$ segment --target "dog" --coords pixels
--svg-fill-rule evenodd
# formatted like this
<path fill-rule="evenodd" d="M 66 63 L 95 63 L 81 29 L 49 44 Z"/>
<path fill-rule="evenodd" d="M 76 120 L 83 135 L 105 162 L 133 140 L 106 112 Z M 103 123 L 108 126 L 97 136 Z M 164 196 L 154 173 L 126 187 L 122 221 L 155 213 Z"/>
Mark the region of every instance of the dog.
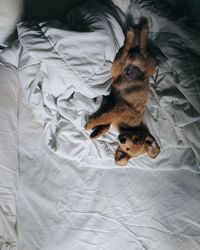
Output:
<path fill-rule="evenodd" d="M 156 71 L 156 59 L 151 55 L 147 49 L 147 43 L 149 31 L 147 21 L 140 27 L 130 27 L 127 33 L 123 47 L 120 49 L 115 58 L 111 69 L 113 80 L 111 86 L 111 91 L 98 111 L 89 117 L 89 121 L 85 125 L 86 130 L 93 130 L 90 136 L 92 139 L 96 139 L 106 133 L 112 125 L 119 133 L 118 139 L 119 145 L 115 153 L 115 161 L 117 165 L 122 166 L 127 165 L 129 159 L 147 153 L 152 158 L 156 158 L 160 151 L 160 149 L 154 137 L 149 132 L 147 128 L 143 124 L 144 113 L 149 93 L 149 79 Z"/>

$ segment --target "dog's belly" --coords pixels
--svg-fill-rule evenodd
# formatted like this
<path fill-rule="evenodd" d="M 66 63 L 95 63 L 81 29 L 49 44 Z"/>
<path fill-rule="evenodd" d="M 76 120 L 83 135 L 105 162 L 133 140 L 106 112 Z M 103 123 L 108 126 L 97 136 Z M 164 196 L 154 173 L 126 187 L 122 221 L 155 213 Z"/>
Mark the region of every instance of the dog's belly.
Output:
<path fill-rule="evenodd" d="M 135 65 L 131 64 L 129 64 L 124 70 L 122 74 L 123 79 L 129 82 L 135 80 L 141 80 L 141 82 L 144 78 L 144 74 L 143 70 L 142 72 L 140 68 Z"/>

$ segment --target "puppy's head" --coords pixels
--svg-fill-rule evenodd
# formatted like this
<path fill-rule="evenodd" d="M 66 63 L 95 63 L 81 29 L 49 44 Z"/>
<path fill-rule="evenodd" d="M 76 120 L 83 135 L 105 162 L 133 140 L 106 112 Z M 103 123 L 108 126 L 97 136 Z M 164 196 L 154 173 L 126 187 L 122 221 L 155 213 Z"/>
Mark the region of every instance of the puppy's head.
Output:
<path fill-rule="evenodd" d="M 139 156 L 146 153 L 152 158 L 156 158 L 159 153 L 160 153 L 160 149 L 154 137 L 153 137 L 142 128 L 135 128 L 129 131 L 125 131 L 121 132 L 118 138 L 119 140 L 119 145 L 116 151 L 115 156 L 115 160 L 116 164 L 122 166 L 127 165 L 129 159 L 132 158 Z"/>

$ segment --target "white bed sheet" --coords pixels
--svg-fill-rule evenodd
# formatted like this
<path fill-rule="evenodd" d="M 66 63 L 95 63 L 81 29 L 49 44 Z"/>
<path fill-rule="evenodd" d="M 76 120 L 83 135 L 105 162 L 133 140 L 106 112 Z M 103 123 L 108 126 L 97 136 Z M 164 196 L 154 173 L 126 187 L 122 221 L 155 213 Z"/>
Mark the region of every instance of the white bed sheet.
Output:
<path fill-rule="evenodd" d="M 199 232 L 200 228 L 200 189 L 199 180 L 193 154 L 186 149 L 179 149 L 173 154 L 174 149 L 168 151 L 160 164 L 162 169 L 141 168 L 141 164 L 134 168 L 97 169 L 83 166 L 79 163 L 61 158 L 52 153 L 44 144 L 43 131 L 40 125 L 35 119 L 25 99 L 20 106 L 19 128 L 20 142 L 20 169 L 21 177 L 19 183 L 19 190 L 17 210 L 19 245 L 20 250 L 30 249 L 57 250 L 78 250 L 82 249 L 93 250 L 101 249 L 108 250 L 136 249 L 179 250 L 198 249 L 200 242 Z"/>
<path fill-rule="evenodd" d="M 23 4 L 22 0 L 0 0 L 0 47 L 2 46 L 6 46 L 11 41 L 11 37 L 16 29 L 16 25 L 19 20 L 21 19 L 23 11 Z"/>
<path fill-rule="evenodd" d="M 17 72 L 14 68 L 9 67 L 0 63 L 0 107 L 0 249 L 3 250 L 11 249 L 15 250 L 17 246 L 16 221 L 16 197 L 17 193 L 19 169 L 18 162 L 18 120 L 17 116 L 18 110 L 18 94 L 19 90 Z"/>
<path fill-rule="evenodd" d="M 20 83 L 36 117 L 43 124 L 46 143 L 50 149 L 62 157 L 66 157 L 90 165 L 95 161 L 97 166 L 106 160 L 111 163 L 105 166 L 114 167 L 113 153 L 117 145 L 116 140 L 116 133 L 112 131 L 104 137 L 94 142 L 90 140 L 89 135 L 84 129 L 88 114 L 93 113 L 100 105 L 103 95 L 108 95 L 111 77 L 110 68 L 115 56 L 124 39 L 123 28 L 118 20 L 113 15 L 113 11 L 94 1 L 89 1 L 69 12 L 67 16 L 67 25 L 57 21 L 51 21 L 42 23 L 32 22 L 19 23 L 18 28 L 19 40 L 3 53 L 1 57 L 18 67 Z M 199 75 L 197 55 L 194 61 L 191 51 L 191 44 L 185 41 L 195 38 L 192 32 L 185 33 L 176 22 L 172 23 L 170 19 L 157 18 L 161 20 L 159 24 L 153 13 L 149 16 L 148 9 L 142 8 L 140 15 L 148 16 L 150 27 L 150 36 L 158 48 L 157 59 L 161 62 L 156 76 L 151 79 L 150 85 L 151 93 L 147 107 L 145 121 L 150 131 L 156 138 L 163 152 L 169 147 L 180 148 L 192 148 L 198 163 L 200 158 L 200 147 L 198 147 L 198 137 L 192 136 L 184 128 L 200 121 L 199 109 L 200 105 L 198 96 L 200 89 L 197 83 Z M 196 45 L 199 39 L 195 39 L 193 51 L 198 55 L 199 49 Z M 145 154 L 139 160 L 152 163 Z M 130 161 L 130 165 L 135 165 L 135 161 Z M 164 26 L 165 21 L 170 26 Z M 153 162 L 157 164 L 157 160 Z"/>
<path fill-rule="evenodd" d="M 33 115 L 30 108 L 21 91 L 19 111 L 20 169 L 19 189 L 17 204 L 17 213 L 18 245 L 20 250 L 32 249 L 30 250 L 79 250 L 83 249 L 92 250 L 102 249 L 107 250 L 134 250 L 152 249 L 161 250 L 197 250 L 200 245 L 200 214 L 199 210 L 200 204 L 200 190 L 198 170 L 192 152 L 187 149 L 168 150 L 159 165 L 159 169 L 144 165 L 142 169 L 141 164 L 138 160 L 138 166 L 130 168 L 118 168 L 106 169 L 101 168 L 87 167 L 76 162 L 59 157 L 45 146 L 43 138 L 43 129 Z"/>
<path fill-rule="evenodd" d="M 2 133 L 2 139 L 10 144 L 0 144 L 0 157 L 5 160 L 4 166 L 0 168 L 2 172 L 0 176 L 0 230 L 0 246 L 3 250 L 14 249 L 25 250 L 122 250 L 144 250 L 198 250 L 200 245 L 200 182 L 198 169 L 193 152 L 195 147 L 197 154 L 199 147 L 194 132 L 198 135 L 198 115 L 194 111 L 185 117 L 184 123 L 191 119 L 190 114 L 194 114 L 192 122 L 184 126 L 184 130 L 175 127 L 170 112 L 169 99 L 165 99 L 162 94 L 157 98 L 151 98 L 147 112 L 150 127 L 156 135 L 156 128 L 161 125 L 162 131 L 171 130 L 182 139 L 179 145 L 176 137 L 162 138 L 167 140 L 167 148 L 163 148 L 162 152 L 156 161 L 151 160 L 146 157 L 137 158 L 126 168 L 119 168 L 114 165 L 112 153 L 115 145 L 111 143 L 116 135 L 112 133 L 95 144 L 91 144 L 87 134 L 85 134 L 88 144 L 84 143 L 84 155 L 80 147 L 74 147 L 77 151 L 72 151 L 74 157 L 69 157 L 70 139 L 68 131 L 73 131 L 72 138 L 79 142 L 83 140 L 76 135 L 83 131 L 83 124 L 86 118 L 81 114 L 83 122 L 66 123 L 66 129 L 61 126 L 63 134 L 57 138 L 62 148 L 62 152 L 52 150 L 52 144 L 47 147 L 48 136 L 56 132 L 48 127 L 44 130 L 44 122 L 47 116 L 41 117 L 44 111 L 43 101 L 48 99 L 35 98 L 42 91 L 37 92 L 38 78 L 34 78 L 36 68 L 32 67 L 23 75 L 27 66 L 34 66 L 39 56 L 51 66 L 51 62 L 55 62 L 56 57 L 49 56 L 50 50 L 45 50 L 47 45 L 40 40 L 41 47 L 31 47 L 35 41 L 30 39 L 26 40 L 26 34 L 32 30 L 33 34 L 35 30 L 21 24 L 21 38 L 28 43 L 26 49 L 18 42 L 14 43 L 11 49 L 6 50 L 0 59 L 19 67 L 20 57 L 20 83 L 14 69 L 10 70 L 8 65 L 2 67 L 6 74 L 1 73 L 0 95 L 7 98 L 1 98 L 0 123 L 1 130 L 6 129 L 6 133 Z M 73 106 L 68 99 L 68 105 L 62 114 L 67 115 L 69 121 L 73 113 L 66 112 L 71 107 L 80 107 L 85 102 L 85 109 L 89 112 L 95 110 L 102 99 L 98 97 L 95 103 L 91 98 L 88 106 L 88 98 L 94 97 L 89 90 L 74 98 Z M 109 81 L 108 64 L 95 79 L 99 81 L 99 85 L 89 87 L 97 90 L 97 96 L 107 93 L 109 82 L 104 83 L 105 78 Z M 155 127 L 155 122 L 148 112 L 157 105 L 161 99 L 165 114 L 169 115 Z M 105 41 L 111 41 L 110 57 L 107 61 L 110 65 L 114 56 L 123 39 L 123 34 L 119 29 L 115 30 L 119 40 L 114 42 L 104 34 Z M 51 34 L 66 34 L 67 30 L 60 32 L 57 28 L 58 23 L 52 22 L 50 26 L 39 25 L 51 38 Z M 54 88 L 54 78 L 44 78 L 47 88 L 53 95 L 58 88 Z M 61 46 L 61 51 L 71 52 L 69 59 L 74 60 L 78 58 L 74 51 Z M 192 150 L 184 139 L 184 133 L 194 144 Z M 98 64 L 98 60 L 102 61 L 102 57 L 97 54 L 93 63 L 94 69 Z M 88 68 L 82 70 L 77 66 L 79 73 L 91 73 Z M 54 111 L 51 98 L 46 106 L 50 105 L 50 112 Z M 61 66 L 61 76 L 63 64 L 58 59 L 54 65 Z M 101 55 L 108 55 L 106 50 L 100 48 Z M 108 22 L 115 23 L 107 15 Z M 199 107 L 197 99 L 193 106 Z M 164 78 L 163 83 L 172 83 Z M 36 81 L 31 83 L 31 75 Z M 48 28 L 54 25 L 54 31 Z M 32 54 L 27 53 L 29 47 Z M 186 94 L 187 98 L 182 100 L 191 100 Z M 189 126 L 193 126 L 192 134 Z M 70 77 L 72 71 L 67 71 Z M 52 83 L 52 89 L 47 83 Z M 91 96 L 84 97 L 84 93 Z M 17 146 L 12 149 L 11 144 Z M 81 153 L 75 158 L 77 152 Z M 47 69 L 43 67 L 43 73 Z M 78 103 L 80 97 L 82 103 Z M 56 121 L 49 119 L 52 123 Z M 15 202 L 17 193 L 17 204 Z"/>

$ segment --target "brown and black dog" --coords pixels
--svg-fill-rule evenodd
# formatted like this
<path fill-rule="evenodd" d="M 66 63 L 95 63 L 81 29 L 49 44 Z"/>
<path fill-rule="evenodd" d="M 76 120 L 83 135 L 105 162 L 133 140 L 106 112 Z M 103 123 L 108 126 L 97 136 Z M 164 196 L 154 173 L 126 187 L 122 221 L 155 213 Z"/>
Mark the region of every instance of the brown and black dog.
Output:
<path fill-rule="evenodd" d="M 129 159 L 140 155 L 146 153 L 152 158 L 154 158 L 159 154 L 160 149 L 155 139 L 143 125 L 143 121 L 145 109 L 149 93 L 149 77 L 155 73 L 156 69 L 156 61 L 147 50 L 147 40 L 149 31 L 147 21 L 139 28 L 130 28 L 127 33 L 124 45 L 117 54 L 112 66 L 112 72 L 113 82 L 112 82 L 110 95 L 105 99 L 107 100 L 96 113 L 90 116 L 89 120 L 85 126 L 86 130 L 92 129 L 93 131 L 90 136 L 91 138 L 95 139 L 104 134 L 108 131 L 111 125 L 119 132 L 119 145 L 115 154 L 115 160 L 116 164 L 122 166 L 127 164 Z"/>

